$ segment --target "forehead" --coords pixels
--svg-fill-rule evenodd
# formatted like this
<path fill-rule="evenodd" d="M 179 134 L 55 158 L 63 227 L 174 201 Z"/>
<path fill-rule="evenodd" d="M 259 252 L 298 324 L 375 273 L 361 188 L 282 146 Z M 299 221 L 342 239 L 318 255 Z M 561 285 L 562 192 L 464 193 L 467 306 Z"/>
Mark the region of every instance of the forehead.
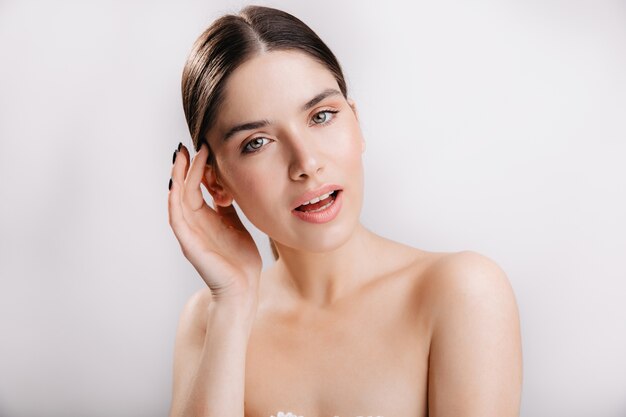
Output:
<path fill-rule="evenodd" d="M 329 69 L 305 53 L 296 51 L 272 51 L 261 53 L 248 60 L 238 67 L 229 77 L 226 83 L 222 105 L 216 119 L 216 124 L 218 128 L 222 129 L 229 125 L 250 120 L 265 119 L 277 119 L 299 111 L 303 104 L 322 91 L 327 88 L 339 89 L 336 81 Z"/>

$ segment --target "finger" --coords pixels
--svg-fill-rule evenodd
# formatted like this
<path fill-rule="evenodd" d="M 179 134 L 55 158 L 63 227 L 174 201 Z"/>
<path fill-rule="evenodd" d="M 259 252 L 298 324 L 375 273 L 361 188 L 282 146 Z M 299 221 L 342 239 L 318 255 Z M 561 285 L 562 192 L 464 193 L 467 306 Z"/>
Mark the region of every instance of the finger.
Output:
<path fill-rule="evenodd" d="M 189 154 L 187 148 L 181 144 L 176 154 L 172 169 L 171 179 L 172 183 L 168 197 L 168 212 L 169 220 L 175 234 L 180 241 L 181 234 L 190 233 L 190 228 L 184 215 L 184 211 L 182 205 L 185 177 L 187 172 L 187 168 L 189 164 Z"/>
<path fill-rule="evenodd" d="M 185 155 L 185 158 L 182 158 L 184 162 L 184 173 L 185 177 L 187 176 L 190 158 L 190 155 L 188 150 L 186 146 L 182 145 L 180 150 L 179 153 Z"/>
<path fill-rule="evenodd" d="M 208 157 L 208 148 L 206 144 L 202 143 L 199 151 L 196 153 L 191 162 L 191 166 L 189 170 L 188 177 L 186 181 L 190 182 L 194 187 L 194 188 L 198 187 L 204 175 L 204 170 Z"/>
<path fill-rule="evenodd" d="M 208 156 L 208 148 L 205 143 L 202 143 L 200 149 L 196 155 L 195 155 L 188 172 L 185 182 L 185 195 L 184 197 L 185 201 L 189 206 L 191 210 L 199 210 L 205 203 L 200 186 L 200 184 L 204 175 L 204 170 Z"/>
<path fill-rule="evenodd" d="M 203 176 L 201 180 L 201 184 L 204 185 L 205 189 L 207 190 L 207 194 L 209 194 L 211 203 L 209 206 L 213 208 L 216 206 L 212 195 L 210 194 L 209 189 L 208 181 L 206 178 L 206 176 Z"/>
<path fill-rule="evenodd" d="M 175 159 L 172 167 L 171 176 L 172 180 L 182 186 L 184 183 L 186 175 L 186 168 L 188 164 L 189 155 L 184 145 L 182 145 L 180 151 L 175 152 Z"/>
<path fill-rule="evenodd" d="M 182 186 L 180 181 L 174 179 L 174 174 L 173 174 L 171 187 L 168 196 L 168 221 L 175 235 L 179 242 L 185 241 L 190 232 L 189 227 L 184 217 L 181 199 Z"/>

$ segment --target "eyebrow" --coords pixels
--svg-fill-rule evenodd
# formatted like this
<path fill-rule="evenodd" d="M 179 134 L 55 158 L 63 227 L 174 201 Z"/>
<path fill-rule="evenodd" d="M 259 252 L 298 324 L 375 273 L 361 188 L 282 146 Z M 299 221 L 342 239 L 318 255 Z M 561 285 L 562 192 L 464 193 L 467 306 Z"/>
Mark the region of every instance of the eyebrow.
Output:
<path fill-rule="evenodd" d="M 241 131 L 257 129 L 272 124 L 268 119 L 258 120 L 259 121 L 248 122 L 236 125 L 228 130 L 224 135 L 223 140 L 225 142 L 235 134 Z M 317 104 L 323 100 L 328 97 L 342 94 L 339 90 L 332 88 L 328 88 L 315 96 L 310 100 L 303 105 L 301 109 L 302 111 L 306 111 L 313 107 Z"/>

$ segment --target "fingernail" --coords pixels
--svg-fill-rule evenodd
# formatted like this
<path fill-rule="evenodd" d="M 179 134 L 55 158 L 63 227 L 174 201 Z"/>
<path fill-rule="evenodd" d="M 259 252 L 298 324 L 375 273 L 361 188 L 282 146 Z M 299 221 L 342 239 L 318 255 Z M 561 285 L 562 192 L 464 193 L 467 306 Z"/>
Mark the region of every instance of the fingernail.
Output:
<path fill-rule="evenodd" d="M 172 180 L 170 177 L 168 188 L 168 190 L 170 190 L 172 185 Z"/>
<path fill-rule="evenodd" d="M 172 164 L 176 163 L 175 162 L 176 157 L 178 152 L 180 151 L 176 150 L 175 149 L 173 156 L 173 160 Z"/>
<path fill-rule="evenodd" d="M 177 149 L 179 152 L 182 146 L 182 142 L 179 142 Z"/>

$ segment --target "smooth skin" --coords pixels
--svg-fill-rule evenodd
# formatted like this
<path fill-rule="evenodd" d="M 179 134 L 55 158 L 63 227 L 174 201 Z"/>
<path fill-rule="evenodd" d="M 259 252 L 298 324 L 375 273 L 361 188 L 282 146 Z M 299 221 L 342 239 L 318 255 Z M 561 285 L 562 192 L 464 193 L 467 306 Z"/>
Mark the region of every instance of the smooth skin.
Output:
<path fill-rule="evenodd" d="M 522 352 L 518 310 L 512 289 L 504 272 L 491 260 L 475 252 L 441 253 L 424 251 L 395 242 L 369 231 L 360 222 L 363 188 L 362 153 L 366 150 L 354 101 L 333 93 L 305 110 L 302 106 L 321 92 L 339 88 L 330 71 L 303 53 L 290 51 L 263 52 L 242 64 L 228 79 L 223 107 L 208 136 L 219 170 L 206 165 L 208 150 L 204 144 L 191 163 L 189 152 L 183 145 L 172 168 L 172 185 L 169 195 L 169 221 L 183 252 L 207 285 L 188 300 L 180 317 L 176 339 L 171 416 L 207 416 L 270 417 L 280 411 L 291 411 L 299 416 L 470 417 L 519 416 L 522 377 Z M 344 204 L 337 218 L 328 223 L 312 225 L 291 214 L 291 203 L 303 193 L 327 183 L 342 185 Z M 281 256 L 277 262 L 263 270 L 257 248 L 231 203 L 235 201 L 253 224 L 273 238 Z M 256 129 L 240 131 L 224 142 L 224 134 L 235 124 L 266 119 L 272 123 Z M 213 197 L 213 208 L 202 198 L 201 183 Z"/>

